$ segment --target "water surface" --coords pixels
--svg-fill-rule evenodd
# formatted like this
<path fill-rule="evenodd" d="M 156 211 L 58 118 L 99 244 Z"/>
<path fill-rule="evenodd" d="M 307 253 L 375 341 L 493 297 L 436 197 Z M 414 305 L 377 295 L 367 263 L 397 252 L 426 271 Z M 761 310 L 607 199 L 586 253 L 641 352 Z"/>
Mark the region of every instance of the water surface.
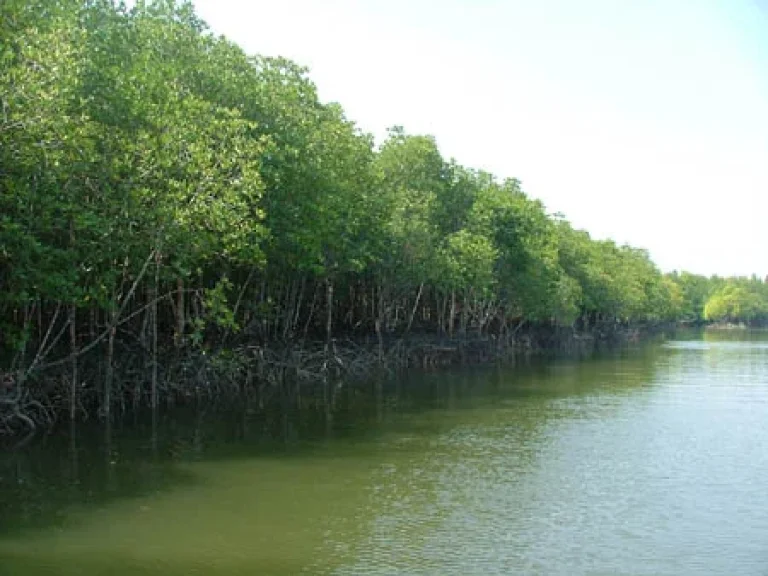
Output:
<path fill-rule="evenodd" d="M 54 436 L 0 460 L 0 574 L 168 575 L 313 574 L 356 575 L 423 574 L 768 575 L 768 334 L 710 332 L 686 335 L 638 349 L 577 362 L 561 360 L 523 366 L 418 374 L 377 389 L 344 392 L 332 424 L 311 409 L 263 418 L 198 414 L 151 423 L 123 424 L 112 429 L 80 428 L 74 437 Z"/>

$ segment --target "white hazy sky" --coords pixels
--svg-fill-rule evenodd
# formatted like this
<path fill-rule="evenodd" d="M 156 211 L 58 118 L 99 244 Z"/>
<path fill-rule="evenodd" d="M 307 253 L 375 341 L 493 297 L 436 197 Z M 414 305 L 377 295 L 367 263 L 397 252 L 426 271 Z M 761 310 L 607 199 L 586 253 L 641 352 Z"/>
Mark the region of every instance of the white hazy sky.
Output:
<path fill-rule="evenodd" d="M 408 132 L 434 134 L 444 155 L 465 165 L 520 179 L 529 195 L 543 200 L 550 212 L 562 212 L 575 225 L 596 236 L 647 248 L 663 270 L 682 269 L 707 274 L 768 274 L 768 0 L 194 0 L 197 10 L 213 29 L 236 42 L 249 53 L 285 56 L 309 67 L 323 100 L 341 102 L 349 117 L 380 140 L 388 126 L 403 125 Z"/>

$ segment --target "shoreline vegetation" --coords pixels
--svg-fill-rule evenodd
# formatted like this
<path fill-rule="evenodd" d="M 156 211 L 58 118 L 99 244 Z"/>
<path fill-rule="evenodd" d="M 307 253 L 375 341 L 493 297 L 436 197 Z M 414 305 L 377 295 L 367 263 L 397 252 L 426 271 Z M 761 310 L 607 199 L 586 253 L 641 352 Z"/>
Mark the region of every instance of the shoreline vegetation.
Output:
<path fill-rule="evenodd" d="M 768 322 L 768 284 L 757 278 L 710 278 L 688 273 L 662 274 L 644 250 L 592 238 L 524 193 L 520 182 L 465 167 L 442 156 L 434 139 L 394 127 L 380 146 L 346 117 L 340 104 L 321 102 L 306 69 L 286 59 L 248 55 L 225 38 L 212 36 L 190 5 L 170 0 L 139 2 L 131 9 L 108 0 L 5 0 L 0 6 L 0 434 L 25 434 L 63 420 L 112 419 L 126 411 L 196 402 L 237 401 L 246 395 L 300 402 L 300 387 L 314 383 L 331 408 L 334 386 L 378 367 L 426 366 L 463 360 L 480 361 L 517 354 L 588 350 L 602 342 L 638 338 L 643 331 L 670 325 L 714 322 L 756 325 Z"/>

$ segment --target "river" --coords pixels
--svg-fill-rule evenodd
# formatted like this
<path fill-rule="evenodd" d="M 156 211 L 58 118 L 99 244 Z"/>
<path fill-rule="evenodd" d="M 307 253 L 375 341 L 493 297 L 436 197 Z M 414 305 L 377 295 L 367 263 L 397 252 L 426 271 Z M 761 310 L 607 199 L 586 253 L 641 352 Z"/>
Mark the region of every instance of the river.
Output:
<path fill-rule="evenodd" d="M 358 575 L 703 575 L 768 575 L 768 333 L 709 332 L 685 334 L 587 360 L 554 360 L 507 366 L 412 374 L 379 388 L 341 394 L 334 422 L 326 422 L 317 411 L 302 410 L 262 419 L 246 414 L 228 417 L 200 412 L 155 422 L 123 423 L 110 429 L 83 425 L 72 434 L 53 435 L 16 452 L 0 456 L 0 574 L 25 575 Z"/>

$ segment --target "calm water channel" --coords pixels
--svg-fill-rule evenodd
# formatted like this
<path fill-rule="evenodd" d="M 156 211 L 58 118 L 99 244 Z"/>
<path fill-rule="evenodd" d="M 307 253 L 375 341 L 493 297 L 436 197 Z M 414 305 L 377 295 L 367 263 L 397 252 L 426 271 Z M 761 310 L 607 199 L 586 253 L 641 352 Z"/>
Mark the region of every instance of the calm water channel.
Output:
<path fill-rule="evenodd" d="M 415 375 L 386 387 L 381 394 L 359 393 L 341 398 L 344 409 L 330 426 L 310 410 L 265 421 L 199 414 L 157 423 L 154 438 L 149 423 L 78 430 L 76 437 L 51 437 L 20 452 L 0 456 L 0 575 L 280 575 L 303 574 L 366 575 L 562 574 L 567 575 L 768 575 L 768 333 L 708 333 L 687 335 L 587 361 L 556 361 L 525 366 Z"/>

